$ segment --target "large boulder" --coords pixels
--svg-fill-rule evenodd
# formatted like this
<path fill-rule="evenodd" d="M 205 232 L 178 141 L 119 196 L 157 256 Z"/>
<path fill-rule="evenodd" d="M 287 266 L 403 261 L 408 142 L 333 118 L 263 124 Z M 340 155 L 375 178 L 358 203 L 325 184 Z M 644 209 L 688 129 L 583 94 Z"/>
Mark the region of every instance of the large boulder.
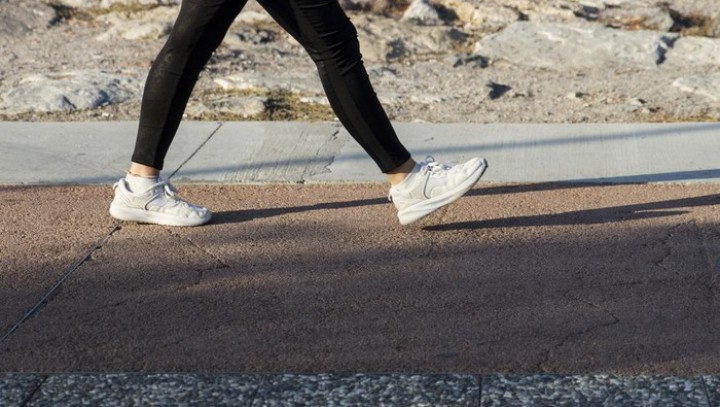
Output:
<path fill-rule="evenodd" d="M 467 41 L 467 35 L 455 28 L 446 26 L 426 26 L 411 24 L 402 24 L 390 19 L 375 19 L 371 17 L 361 15 L 354 18 L 359 33 L 362 55 L 367 63 L 384 63 L 416 58 L 421 59 L 441 55 L 463 46 Z"/>
<path fill-rule="evenodd" d="M 668 52 L 666 64 L 671 67 L 682 69 L 697 66 L 715 66 L 720 68 L 720 39 L 716 38 L 692 37 L 682 37 L 675 42 L 672 49 Z"/>
<path fill-rule="evenodd" d="M 714 75 L 697 75 L 682 77 L 674 81 L 673 85 L 683 91 L 705 97 L 710 100 L 716 102 L 720 101 L 720 74 L 716 74 Z"/>
<path fill-rule="evenodd" d="M 103 41 L 118 37 L 130 40 L 140 40 L 147 39 L 151 40 L 161 38 L 169 34 L 171 30 L 178 11 L 176 7 L 158 7 L 150 10 L 128 13 L 110 13 L 99 17 L 98 19 L 107 25 L 109 28 L 96 39 Z"/>
<path fill-rule="evenodd" d="M 675 27 L 675 21 L 668 8 L 656 5 L 651 6 L 607 8 L 597 13 L 597 22 L 601 23 L 608 26 L 628 30 L 645 30 L 669 32 Z"/>
<path fill-rule="evenodd" d="M 29 0 L 12 1 L 8 0 L 0 0 L 0 39 L 4 36 L 9 37 L 21 37 L 31 32 L 48 28 L 57 17 L 55 10 L 48 5 L 40 2 Z"/>
<path fill-rule="evenodd" d="M 98 108 L 104 106 L 121 103 L 133 98 L 140 98 L 142 81 L 137 73 L 127 72 L 111 72 L 96 70 L 84 70 L 53 73 L 33 74 L 5 81 L 0 92 L 0 113 L 12 115 L 30 112 L 65 112 Z"/>
<path fill-rule="evenodd" d="M 489 58 L 493 61 L 505 61 L 515 65 L 564 70 L 620 68 L 631 68 L 652 69 L 664 62 L 666 53 L 678 36 L 674 34 L 644 31 L 626 31 L 613 29 L 591 24 L 580 26 L 550 23 L 516 22 L 499 33 L 487 36 L 476 43 L 474 54 Z"/>
<path fill-rule="evenodd" d="M 441 5 L 453 13 L 460 24 L 467 29 L 485 32 L 495 32 L 520 19 L 518 12 L 502 5 L 478 3 L 461 0 L 442 0 Z"/>
<path fill-rule="evenodd" d="M 401 20 L 413 22 L 423 25 L 440 25 L 443 21 L 438 10 L 427 0 L 414 0 L 402 15 Z"/>

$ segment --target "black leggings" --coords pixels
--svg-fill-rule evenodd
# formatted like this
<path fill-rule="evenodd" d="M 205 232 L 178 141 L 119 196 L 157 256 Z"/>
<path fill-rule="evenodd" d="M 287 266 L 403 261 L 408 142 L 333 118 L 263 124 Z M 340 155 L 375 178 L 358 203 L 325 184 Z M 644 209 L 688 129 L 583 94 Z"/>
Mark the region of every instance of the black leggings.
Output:
<path fill-rule="evenodd" d="M 279 24 L 302 45 L 316 64 L 324 90 L 335 113 L 348 131 L 385 173 L 393 171 L 410 158 L 410 154 L 399 141 L 391 124 L 373 89 L 361 59 L 357 31 L 336 0 L 257 0 Z M 143 93 L 137 140 L 132 161 L 162 170 L 165 156 L 178 128 L 186 105 L 200 72 L 223 39 L 227 31 L 247 0 L 183 0 L 177 19 L 168 40 L 151 67 Z"/>

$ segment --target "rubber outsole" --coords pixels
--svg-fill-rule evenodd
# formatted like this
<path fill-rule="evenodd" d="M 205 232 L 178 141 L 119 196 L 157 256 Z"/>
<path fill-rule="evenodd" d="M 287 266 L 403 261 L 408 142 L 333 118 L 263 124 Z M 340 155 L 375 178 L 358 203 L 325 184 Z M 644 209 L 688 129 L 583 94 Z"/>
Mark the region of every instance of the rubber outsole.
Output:
<path fill-rule="evenodd" d="M 156 212 L 152 212 L 141 209 L 123 207 L 111 204 L 109 211 L 110 215 L 114 218 L 123 221 L 142 223 L 155 224 L 166 226 L 179 226 L 186 227 L 202 225 L 210 221 L 212 215 L 209 211 L 206 216 L 202 218 L 194 218 L 190 219 L 184 218 L 177 218 L 170 215 Z"/>

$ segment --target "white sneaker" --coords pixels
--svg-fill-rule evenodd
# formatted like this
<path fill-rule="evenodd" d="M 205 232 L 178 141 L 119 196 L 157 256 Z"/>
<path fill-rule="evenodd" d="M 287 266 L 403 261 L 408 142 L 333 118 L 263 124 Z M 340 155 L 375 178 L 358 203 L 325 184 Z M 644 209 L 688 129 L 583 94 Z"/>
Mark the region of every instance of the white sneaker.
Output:
<path fill-rule="evenodd" d="M 434 161 L 433 157 L 428 156 L 426 161 L 418 163 L 412 173 L 401 183 L 391 188 L 389 198 L 394 204 L 398 210 L 398 217 L 401 225 L 407 225 L 458 199 L 475 185 L 488 167 L 486 160 L 482 158 L 474 158 L 460 165 L 454 165 L 441 164 Z"/>
<path fill-rule="evenodd" d="M 119 220 L 173 226 L 197 226 L 208 222 L 212 216 L 208 209 L 194 205 L 180 198 L 175 189 L 167 180 L 160 180 L 142 192 L 134 193 L 129 190 L 126 178 L 122 178 L 113 186 L 115 194 L 109 210 L 111 216 Z"/>

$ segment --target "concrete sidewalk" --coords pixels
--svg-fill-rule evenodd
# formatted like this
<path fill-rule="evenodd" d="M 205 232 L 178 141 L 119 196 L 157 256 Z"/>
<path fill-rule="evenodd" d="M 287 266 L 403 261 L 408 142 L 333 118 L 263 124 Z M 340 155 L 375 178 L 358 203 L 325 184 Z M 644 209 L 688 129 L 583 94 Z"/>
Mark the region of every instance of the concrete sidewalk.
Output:
<path fill-rule="evenodd" d="M 568 125 L 546 124 L 454 124 L 398 123 L 396 128 L 400 138 L 417 159 L 432 153 L 438 161 L 460 161 L 473 156 L 485 156 L 492 167 L 483 180 L 494 183 L 583 182 L 606 183 L 687 182 L 720 182 L 720 123 L 637 124 L 582 124 Z M 383 176 L 361 149 L 337 123 L 265 122 L 189 122 L 182 125 L 166 161 L 166 175 L 173 174 L 176 182 L 263 183 L 362 182 L 383 181 Z M 0 122 L 0 185 L 33 184 L 90 184 L 114 182 L 127 168 L 137 124 L 129 122 L 40 123 Z"/>
<path fill-rule="evenodd" d="M 332 123 L 185 123 L 165 166 L 185 196 L 209 206 L 216 214 L 210 226 L 189 229 L 115 223 L 107 214 L 112 183 L 123 174 L 133 142 L 134 123 L 0 123 L 0 237 L 0 373 L 0 405 L 154 404 L 221 405 L 720 405 L 720 168 L 717 164 L 720 125 L 712 123 L 613 125 L 463 125 L 398 124 L 399 135 L 416 155 L 434 154 L 439 160 L 460 160 L 477 154 L 489 158 L 490 169 L 480 185 L 457 203 L 415 226 L 399 227 L 377 170 L 345 132 Z"/>

